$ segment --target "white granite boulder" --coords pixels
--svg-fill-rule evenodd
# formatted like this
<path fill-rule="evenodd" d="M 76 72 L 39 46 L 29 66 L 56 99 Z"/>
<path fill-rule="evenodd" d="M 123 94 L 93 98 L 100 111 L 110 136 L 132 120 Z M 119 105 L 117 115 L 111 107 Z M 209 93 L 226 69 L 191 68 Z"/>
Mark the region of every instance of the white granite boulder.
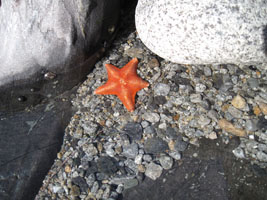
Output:
<path fill-rule="evenodd" d="M 225 0 L 173 0 L 169 1 L 165 0 L 139 0 L 136 10 L 136 27 L 140 37 L 143 42 L 148 48 L 161 57 L 177 63 L 190 64 L 216 64 L 220 63 L 247 64 L 261 64 L 267 62 L 267 2 L 263 0 L 254 1 L 250 0 L 237 0 L 233 1 Z"/>

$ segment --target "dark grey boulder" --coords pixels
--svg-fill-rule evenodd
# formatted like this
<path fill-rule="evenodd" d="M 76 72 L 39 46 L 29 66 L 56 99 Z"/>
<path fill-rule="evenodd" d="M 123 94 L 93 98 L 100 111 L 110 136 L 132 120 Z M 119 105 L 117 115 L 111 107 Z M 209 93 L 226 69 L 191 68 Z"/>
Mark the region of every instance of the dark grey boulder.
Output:
<path fill-rule="evenodd" d="M 1 37 L 0 44 L 0 111 L 7 110 L 18 110 L 24 108 L 29 105 L 34 105 L 39 103 L 43 99 L 57 95 L 79 83 L 90 71 L 96 62 L 101 56 L 116 33 L 120 10 L 120 0 L 104 1 L 106 0 L 87 0 L 73 1 L 69 0 L 59 1 L 54 1 L 50 0 L 46 1 L 38 0 L 34 1 L 26 0 L 24 1 L 2 1 L 0 9 L 0 33 Z"/>
<path fill-rule="evenodd" d="M 72 115 L 71 97 L 75 91 L 73 87 L 82 81 L 91 70 L 96 62 L 109 46 L 116 33 L 120 12 L 120 0 L 83 0 L 73 1 L 69 0 L 57 1 L 49 0 L 45 1 L 39 0 L 32 1 L 28 0 L 22 1 L 17 0 L 5 1 L 0 1 L 0 109 L 0 200 L 7 200 L 13 199 L 20 200 L 26 200 L 33 199 L 42 185 L 42 181 L 53 163 L 62 143 L 64 131 Z M 76 180 L 75 184 L 82 188 L 83 182 Z"/>

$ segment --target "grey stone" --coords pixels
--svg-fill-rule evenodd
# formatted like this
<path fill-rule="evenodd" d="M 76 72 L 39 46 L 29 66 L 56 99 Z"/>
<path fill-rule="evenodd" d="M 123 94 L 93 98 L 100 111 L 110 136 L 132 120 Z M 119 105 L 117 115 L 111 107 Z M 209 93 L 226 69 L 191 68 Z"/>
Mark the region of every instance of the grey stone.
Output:
<path fill-rule="evenodd" d="M 135 158 L 134 162 L 137 164 L 141 164 L 142 162 L 142 160 L 143 154 L 138 154 Z"/>
<path fill-rule="evenodd" d="M 86 192 L 88 188 L 88 186 L 85 179 L 79 176 L 74 178 L 73 177 L 72 181 L 75 185 L 79 186 L 79 187 L 81 191 L 82 192 Z"/>
<path fill-rule="evenodd" d="M 219 114 L 214 110 L 210 110 L 207 114 L 207 116 L 213 120 L 213 121 L 217 122 L 219 118 Z"/>
<path fill-rule="evenodd" d="M 123 146 L 123 150 L 122 154 L 128 158 L 135 158 L 138 154 L 138 146 L 134 141 L 132 144 L 125 146 Z"/>
<path fill-rule="evenodd" d="M 258 151 L 256 155 L 259 160 L 263 162 L 267 162 L 267 154 L 261 151 Z"/>
<path fill-rule="evenodd" d="M 207 76 L 211 76 L 212 74 L 212 72 L 210 68 L 211 67 L 205 66 L 203 70 L 204 70 L 204 75 Z"/>
<path fill-rule="evenodd" d="M 166 103 L 167 101 L 165 96 L 155 96 L 154 99 L 154 103 L 158 105 L 162 105 Z"/>
<path fill-rule="evenodd" d="M 120 183 L 116 189 L 116 192 L 119 194 L 121 194 L 123 190 L 123 185 L 121 184 Z"/>
<path fill-rule="evenodd" d="M 144 44 L 157 55 L 173 62 L 187 64 L 211 64 L 215 63 L 254 64 L 267 62 L 266 51 L 266 35 L 263 35 L 266 31 L 267 6 L 265 0 L 261 0 L 254 2 L 247 0 L 238 0 L 229 4 L 228 0 L 208 1 L 203 0 L 199 1 L 177 0 L 169 1 L 165 0 L 161 1 L 155 0 L 148 1 L 144 0 L 139 0 L 136 10 L 136 27 L 139 35 Z"/>
<path fill-rule="evenodd" d="M 148 162 L 152 161 L 152 157 L 150 155 L 146 154 L 143 156 L 143 160 Z"/>
<path fill-rule="evenodd" d="M 237 148 L 233 150 L 233 154 L 238 158 L 242 158 L 241 159 L 245 158 L 245 155 L 243 149 L 241 147 L 237 147 Z"/>
<path fill-rule="evenodd" d="M 152 134 L 152 135 L 156 133 L 156 131 L 154 127 L 153 126 L 149 126 L 145 128 L 144 131 L 145 134 Z"/>
<path fill-rule="evenodd" d="M 109 178 L 110 177 L 106 174 L 102 173 L 96 173 L 96 179 L 100 181 L 104 180 Z"/>
<path fill-rule="evenodd" d="M 210 125 L 211 120 L 208 118 L 202 115 L 201 115 L 198 120 L 198 124 L 202 127 L 204 127 L 208 125 L 209 123 Z"/>
<path fill-rule="evenodd" d="M 170 86 L 167 84 L 162 83 L 158 83 L 154 88 L 154 92 L 155 96 L 167 96 L 170 90 Z"/>
<path fill-rule="evenodd" d="M 161 155 L 159 159 L 160 163 L 164 170 L 165 169 L 167 170 L 172 168 L 173 164 L 173 159 L 170 157 L 165 155 Z"/>
<path fill-rule="evenodd" d="M 178 152 L 181 151 L 181 152 L 185 151 L 188 146 L 188 142 L 186 142 L 181 139 L 178 139 L 175 141 L 174 150 Z"/>
<path fill-rule="evenodd" d="M 86 182 L 90 188 L 91 187 L 92 187 L 96 179 L 95 175 L 96 174 L 93 173 L 89 174 L 86 178 Z"/>
<path fill-rule="evenodd" d="M 190 97 L 190 101 L 193 103 L 201 103 L 202 102 L 202 98 L 201 94 L 191 94 Z"/>
<path fill-rule="evenodd" d="M 152 123 L 154 123 L 159 122 L 160 118 L 159 114 L 152 112 L 148 112 L 144 113 L 142 117 L 144 117 L 142 118 Z"/>
<path fill-rule="evenodd" d="M 174 137 L 175 139 L 178 135 L 178 131 L 171 127 L 167 127 L 166 132 L 167 136 L 173 139 Z"/>
<path fill-rule="evenodd" d="M 141 123 L 142 127 L 145 128 L 149 126 L 149 122 L 148 122 L 145 120 L 144 119 Z"/>
<path fill-rule="evenodd" d="M 106 186 L 106 187 L 103 194 L 102 198 L 104 199 L 108 199 L 110 195 L 111 191 L 111 190 L 110 186 Z"/>
<path fill-rule="evenodd" d="M 180 160 L 181 158 L 181 153 L 180 153 L 177 151 L 170 151 L 168 154 L 173 158 L 176 160 Z"/>
<path fill-rule="evenodd" d="M 99 188 L 99 184 L 98 181 L 95 181 L 93 184 L 92 189 L 91 187 L 90 191 L 92 194 L 96 194 Z"/>
<path fill-rule="evenodd" d="M 229 106 L 228 110 L 227 110 L 233 117 L 238 118 L 242 118 L 243 112 L 232 106 Z"/>
<path fill-rule="evenodd" d="M 135 175 L 136 174 L 138 173 L 138 169 L 137 164 L 133 161 L 135 160 L 130 159 L 126 159 L 128 160 L 124 160 L 126 161 L 124 162 L 126 167 L 127 167 L 131 170 L 130 173 L 131 175 L 133 171 Z"/>
<path fill-rule="evenodd" d="M 146 164 L 146 168 L 145 175 L 153 180 L 155 180 L 161 176 L 162 172 L 162 170 L 163 170 L 161 166 L 156 164 L 152 162 L 150 163 L 147 165 Z"/>
<path fill-rule="evenodd" d="M 65 190 L 60 186 L 57 185 L 53 186 L 52 191 L 53 189 L 53 193 L 61 193 Z"/>
<path fill-rule="evenodd" d="M 136 176 L 130 176 L 128 177 L 121 177 L 113 178 L 111 181 L 112 184 L 118 185 L 123 184 L 125 190 L 126 189 L 131 188 L 137 185 L 138 185 L 138 180 L 134 177 Z"/>
<path fill-rule="evenodd" d="M 113 158 L 104 156 L 102 157 L 100 157 L 97 161 L 97 165 L 99 172 L 106 173 L 104 174 L 110 175 L 115 173 L 118 169 L 117 161 Z"/>
<path fill-rule="evenodd" d="M 125 54 L 133 58 L 136 58 L 134 57 L 142 59 L 143 58 L 143 54 L 144 50 L 141 48 L 129 48 L 131 49 L 127 49 L 125 52 Z"/>
<path fill-rule="evenodd" d="M 71 186 L 70 190 L 71 188 L 70 194 L 71 196 L 76 197 L 80 195 L 80 190 L 78 186 L 75 185 Z"/>
<path fill-rule="evenodd" d="M 251 78 L 247 79 L 247 81 L 249 85 L 252 89 L 257 89 L 259 87 L 259 83 L 258 79 L 254 78 Z"/>
<path fill-rule="evenodd" d="M 256 131 L 258 129 L 257 124 L 258 124 L 258 120 L 246 120 L 246 122 L 245 126 L 247 131 Z"/>
<path fill-rule="evenodd" d="M 97 155 L 98 151 L 96 147 L 92 144 L 87 144 L 89 145 L 85 144 L 82 146 L 84 151 L 89 157 Z"/>
<path fill-rule="evenodd" d="M 168 149 L 168 145 L 167 142 L 164 141 L 160 138 L 156 138 L 152 137 L 154 138 L 150 138 L 145 141 L 144 148 L 146 153 L 153 154 L 161 153 L 167 150 Z"/>
<path fill-rule="evenodd" d="M 98 129 L 99 129 L 99 125 L 90 121 L 82 123 L 82 125 L 81 125 L 84 130 L 84 133 L 89 135 L 91 136 L 95 135 Z"/>
<path fill-rule="evenodd" d="M 204 84 L 198 83 L 197 83 L 195 87 L 196 92 L 202 93 L 203 92 L 206 90 L 206 86 Z"/>
<path fill-rule="evenodd" d="M 140 140 L 142 137 L 143 130 L 142 126 L 138 123 L 129 122 L 131 123 L 127 123 L 123 128 L 123 132 L 124 130 L 128 136 L 133 140 Z"/>

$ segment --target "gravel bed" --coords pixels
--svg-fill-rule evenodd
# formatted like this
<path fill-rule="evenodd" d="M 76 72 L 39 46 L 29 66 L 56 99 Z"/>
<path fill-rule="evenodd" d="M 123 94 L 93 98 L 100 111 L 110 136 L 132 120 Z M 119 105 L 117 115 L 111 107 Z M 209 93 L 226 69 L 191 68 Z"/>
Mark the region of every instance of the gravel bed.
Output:
<path fill-rule="evenodd" d="M 198 141 L 202 136 L 214 140 L 221 136 L 226 144 L 233 137 L 240 137 L 240 144 L 233 152 L 236 157 L 250 160 L 261 167 L 267 167 L 267 91 L 267 82 L 266 69 L 261 69 L 256 66 L 245 66 L 241 68 L 234 65 L 180 65 L 161 59 L 149 51 L 140 41 L 137 34 L 134 30 L 131 34 L 121 33 L 106 57 L 97 63 L 93 72 L 88 75 L 88 79 L 80 86 L 72 103 L 77 110 L 66 129 L 63 145 L 50 171 L 45 179 L 36 199 L 101 199 L 114 200 L 119 198 L 124 190 L 136 186 L 146 178 L 155 180 L 161 176 L 163 170 L 170 170 L 177 161 L 184 159 L 182 155 L 189 145 L 199 145 Z M 139 58 L 138 75 L 150 83 L 149 87 L 137 92 L 135 111 L 130 114 L 115 95 L 93 95 L 95 89 L 106 82 L 107 76 L 104 64 L 109 63 L 121 68 L 134 57 Z"/>

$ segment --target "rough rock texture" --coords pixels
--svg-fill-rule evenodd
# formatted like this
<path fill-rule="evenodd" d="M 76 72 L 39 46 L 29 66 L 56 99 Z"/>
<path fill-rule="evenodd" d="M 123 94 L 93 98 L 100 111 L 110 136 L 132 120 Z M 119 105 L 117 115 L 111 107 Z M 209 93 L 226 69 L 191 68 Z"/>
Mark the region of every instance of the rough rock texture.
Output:
<path fill-rule="evenodd" d="M 64 129 L 68 122 L 72 114 L 71 106 L 70 100 L 66 100 L 70 95 L 69 93 L 63 97 L 49 103 L 36 106 L 37 107 L 27 112 L 18 112 L 12 115 L 4 115 L 0 111 L 0 200 L 9 200 L 13 199 L 20 200 L 33 199 L 42 184 L 42 179 L 44 178 L 53 162 L 57 152 L 59 151 L 62 140 Z M 63 102 L 62 99 L 66 99 Z"/>
<path fill-rule="evenodd" d="M 255 64 L 267 62 L 266 51 L 267 53 L 267 28 L 266 24 L 267 16 L 267 6 L 266 1 L 260 0 L 255 2 L 250 0 L 239 0 L 229 3 L 229 1 L 223 0 L 216 1 L 210 0 L 185 0 L 163 1 L 153 0 L 149 1 L 143 0 L 139 0 L 136 10 L 136 27 L 141 39 L 147 47 L 155 53 L 164 58 L 173 62 L 187 64 L 204 64 L 223 63 L 246 64 Z"/>
<path fill-rule="evenodd" d="M 1 37 L 0 44 L 0 90 L 1 94 L 0 103 L 6 107 L 0 106 L 0 111 L 9 107 L 15 108 L 16 97 L 22 96 L 30 105 L 38 103 L 40 99 L 56 94 L 71 88 L 81 80 L 91 69 L 103 52 L 116 31 L 117 24 L 120 11 L 120 0 L 110 1 L 101 0 L 99 1 L 72 1 L 68 0 L 60 1 L 43 1 L 39 0 L 35 1 L 25 0 L 27 1 L 2 1 L 0 9 L 0 33 Z"/>

